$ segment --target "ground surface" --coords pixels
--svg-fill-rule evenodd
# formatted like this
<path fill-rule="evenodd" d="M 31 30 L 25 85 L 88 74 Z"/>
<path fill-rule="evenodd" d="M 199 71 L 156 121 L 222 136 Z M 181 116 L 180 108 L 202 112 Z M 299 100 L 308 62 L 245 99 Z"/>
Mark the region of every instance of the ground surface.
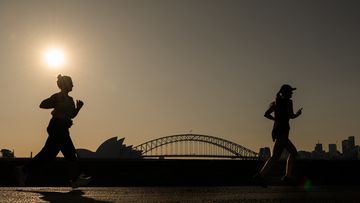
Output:
<path fill-rule="evenodd" d="M 142 203 L 169 202 L 173 203 L 178 202 L 209 202 L 213 203 L 244 202 L 274 203 L 279 202 L 290 202 L 294 203 L 301 202 L 322 202 L 326 203 L 341 202 L 360 202 L 360 186 L 338 186 L 314 187 L 309 185 L 305 187 L 285 187 L 273 186 L 266 188 L 257 187 L 253 186 L 249 187 L 244 186 L 238 187 L 96 187 L 80 188 L 76 190 L 66 187 L 4 187 L 0 188 L 0 202 L 13 203 L 47 202 L 56 203 L 64 202 L 71 203 L 85 202 L 94 203 L 127 202 L 125 203 L 137 202 Z"/>

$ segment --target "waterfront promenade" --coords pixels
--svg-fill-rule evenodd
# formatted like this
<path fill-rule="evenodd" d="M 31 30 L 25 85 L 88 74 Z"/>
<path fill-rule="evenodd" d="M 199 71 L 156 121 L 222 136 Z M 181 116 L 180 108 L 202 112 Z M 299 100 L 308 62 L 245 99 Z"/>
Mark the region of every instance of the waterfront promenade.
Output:
<path fill-rule="evenodd" d="M 0 188 L 0 203 L 28 203 L 39 202 L 60 203 L 64 202 L 71 203 L 163 203 L 179 203 L 186 202 L 193 203 L 197 202 L 206 203 L 233 203 L 237 202 L 252 203 L 288 203 L 286 202 L 297 203 L 303 202 L 310 203 L 338 203 L 343 202 L 352 203 L 356 203 L 360 202 L 360 187 L 356 186 L 330 186 L 306 188 L 300 187 L 294 187 L 272 186 L 264 188 L 253 186 L 238 186 L 234 187 L 93 187 L 81 188 L 74 190 L 68 187 L 4 187 Z"/>
<path fill-rule="evenodd" d="M 279 203 L 315 202 L 338 203 L 343 202 L 360 203 L 360 184 L 358 172 L 360 168 L 360 161 L 298 161 L 295 172 L 299 180 L 296 186 L 289 186 L 280 182 L 280 178 L 284 171 L 284 163 L 278 163 L 274 168 L 268 187 L 263 188 L 255 184 L 252 176 L 263 163 L 259 161 L 223 160 L 95 160 L 82 160 L 82 164 L 93 178 L 88 187 L 74 190 L 70 188 L 66 173 L 66 161 L 58 160 L 34 173 L 27 182 L 27 187 L 16 187 L 14 168 L 27 160 L 21 159 L 1 160 L 0 179 L 0 203 L 17 202 L 46 202 L 53 203 L 72 202 L 99 203 L 120 202 L 179 203 L 184 202 L 221 203 L 236 202 Z"/>

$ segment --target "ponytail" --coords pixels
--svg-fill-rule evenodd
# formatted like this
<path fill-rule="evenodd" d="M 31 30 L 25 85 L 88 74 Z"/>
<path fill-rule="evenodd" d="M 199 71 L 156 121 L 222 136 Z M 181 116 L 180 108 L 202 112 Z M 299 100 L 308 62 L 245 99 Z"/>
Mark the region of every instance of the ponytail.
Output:
<path fill-rule="evenodd" d="M 276 95 L 276 100 L 275 100 L 277 104 L 282 98 L 283 98 L 282 93 L 279 91 Z"/>
<path fill-rule="evenodd" d="M 60 89 L 64 89 L 63 88 L 72 84 L 72 80 L 71 77 L 67 76 L 62 76 L 60 73 L 57 77 L 58 81 L 57 79 L 57 84 Z"/>

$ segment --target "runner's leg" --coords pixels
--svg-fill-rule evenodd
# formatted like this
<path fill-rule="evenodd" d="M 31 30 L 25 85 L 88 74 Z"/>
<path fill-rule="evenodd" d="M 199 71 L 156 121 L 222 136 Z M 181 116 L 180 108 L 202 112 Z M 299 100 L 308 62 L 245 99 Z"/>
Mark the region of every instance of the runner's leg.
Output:
<path fill-rule="evenodd" d="M 51 135 L 49 135 L 44 146 L 38 154 L 25 165 L 23 169 L 25 173 L 26 172 L 30 172 L 35 169 L 35 168 L 44 164 L 52 160 L 56 157 L 60 150 L 58 143 L 57 143 L 55 138 Z"/>
<path fill-rule="evenodd" d="M 287 140 L 285 143 L 285 147 L 288 152 L 289 152 L 289 156 L 287 160 L 286 171 L 286 177 L 292 177 L 293 174 L 292 174 L 294 166 L 295 159 L 297 155 L 297 150 L 293 143 L 288 139 Z"/>
<path fill-rule="evenodd" d="M 274 144 L 272 156 L 268 159 L 259 173 L 260 176 L 263 177 L 267 174 L 268 174 L 268 172 L 272 166 L 274 162 L 275 161 L 279 159 L 284 148 L 283 140 L 281 139 L 276 139 Z"/>
<path fill-rule="evenodd" d="M 69 132 L 68 130 L 63 131 L 63 132 L 60 149 L 64 156 L 67 161 L 69 161 L 69 173 L 71 180 L 75 180 L 80 174 L 80 168 L 77 155 L 76 150 L 70 137 Z"/>

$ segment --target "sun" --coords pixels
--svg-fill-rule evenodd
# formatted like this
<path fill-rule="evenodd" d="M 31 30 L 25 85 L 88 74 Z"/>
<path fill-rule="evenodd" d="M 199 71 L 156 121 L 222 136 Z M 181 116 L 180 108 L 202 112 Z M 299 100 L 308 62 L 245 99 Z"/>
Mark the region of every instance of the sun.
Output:
<path fill-rule="evenodd" d="M 43 57 L 46 64 L 51 68 L 57 69 L 61 67 L 65 64 L 65 54 L 63 50 L 59 48 L 51 48 L 47 50 L 46 50 Z"/>

